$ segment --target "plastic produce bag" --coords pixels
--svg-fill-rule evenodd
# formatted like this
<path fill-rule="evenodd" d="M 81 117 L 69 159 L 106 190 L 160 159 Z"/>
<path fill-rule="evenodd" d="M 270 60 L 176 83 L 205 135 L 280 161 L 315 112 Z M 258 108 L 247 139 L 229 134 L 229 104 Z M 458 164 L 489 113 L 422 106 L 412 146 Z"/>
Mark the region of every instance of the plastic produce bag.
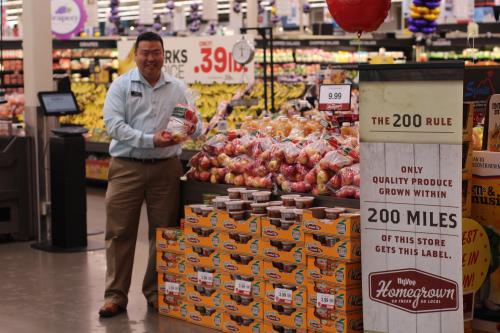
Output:
<path fill-rule="evenodd" d="M 170 134 L 174 142 L 180 143 L 189 139 L 189 129 L 196 125 L 198 121 L 198 118 L 193 108 L 186 104 L 177 104 L 175 107 L 167 125 L 166 131 L 168 132 L 166 135 Z"/>

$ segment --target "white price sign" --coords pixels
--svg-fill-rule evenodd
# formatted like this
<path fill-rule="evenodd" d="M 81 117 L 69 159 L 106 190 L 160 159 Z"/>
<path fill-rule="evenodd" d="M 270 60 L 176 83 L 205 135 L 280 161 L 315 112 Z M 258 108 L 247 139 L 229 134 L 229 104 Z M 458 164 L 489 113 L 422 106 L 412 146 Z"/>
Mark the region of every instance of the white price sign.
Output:
<path fill-rule="evenodd" d="M 351 107 L 351 85 L 347 84 L 330 84 L 326 85 L 320 85 L 319 104 L 319 111 L 350 111 Z"/>
<path fill-rule="evenodd" d="M 335 296 L 330 294 L 317 293 L 317 307 L 320 308 L 334 309 L 335 303 Z"/>
<path fill-rule="evenodd" d="M 289 304 L 293 303 L 292 302 L 292 291 L 287 289 L 279 288 L 275 288 L 275 302 L 281 302 Z"/>
<path fill-rule="evenodd" d="M 198 283 L 204 285 L 208 286 L 212 286 L 213 284 L 213 273 L 203 272 L 198 272 Z"/>
<path fill-rule="evenodd" d="M 240 295 L 249 296 L 251 293 L 252 287 L 252 283 L 248 281 L 239 280 L 235 280 L 235 286 L 234 291 L 235 293 Z"/>
<path fill-rule="evenodd" d="M 165 294 L 170 295 L 178 296 L 180 292 L 180 285 L 179 283 L 165 282 Z"/>

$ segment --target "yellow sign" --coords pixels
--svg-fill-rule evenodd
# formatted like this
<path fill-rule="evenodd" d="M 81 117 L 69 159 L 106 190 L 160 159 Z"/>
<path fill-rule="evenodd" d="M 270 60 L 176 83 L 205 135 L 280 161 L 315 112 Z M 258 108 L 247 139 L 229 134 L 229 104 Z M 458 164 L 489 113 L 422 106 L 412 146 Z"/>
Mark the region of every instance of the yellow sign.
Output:
<path fill-rule="evenodd" d="M 471 219 L 464 218 L 462 228 L 462 244 L 463 248 L 462 253 L 463 279 L 463 284 L 464 292 L 477 292 L 482 285 L 486 277 L 491 258 L 490 246 L 487 234 L 482 226 L 477 222 Z"/>

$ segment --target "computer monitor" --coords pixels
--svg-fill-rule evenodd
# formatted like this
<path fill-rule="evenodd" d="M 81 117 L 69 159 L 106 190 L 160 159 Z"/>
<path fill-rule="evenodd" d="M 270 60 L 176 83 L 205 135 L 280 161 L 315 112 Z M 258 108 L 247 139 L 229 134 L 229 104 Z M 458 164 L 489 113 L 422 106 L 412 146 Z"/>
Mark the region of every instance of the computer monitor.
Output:
<path fill-rule="evenodd" d="M 81 112 L 78 106 L 78 104 L 74 95 L 72 92 L 39 92 L 38 95 L 39 100 L 45 115 L 48 116 L 60 116 L 77 114 Z"/>

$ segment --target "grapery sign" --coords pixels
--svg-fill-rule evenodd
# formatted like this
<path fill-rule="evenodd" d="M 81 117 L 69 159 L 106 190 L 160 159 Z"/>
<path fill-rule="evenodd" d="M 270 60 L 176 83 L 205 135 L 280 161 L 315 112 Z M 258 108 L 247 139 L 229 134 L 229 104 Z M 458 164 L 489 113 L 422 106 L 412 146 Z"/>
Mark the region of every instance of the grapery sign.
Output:
<path fill-rule="evenodd" d="M 51 0 L 51 13 L 52 31 L 54 36 L 59 39 L 69 39 L 83 30 L 87 19 L 87 13 L 81 0 Z"/>
<path fill-rule="evenodd" d="M 457 295 L 458 295 L 458 284 L 454 281 L 449 280 L 436 275 L 415 269 L 406 269 L 404 270 L 396 270 L 371 273 L 369 276 L 369 284 L 370 298 L 375 301 L 412 313 L 416 313 L 439 312 L 457 310 L 459 306 Z"/>

